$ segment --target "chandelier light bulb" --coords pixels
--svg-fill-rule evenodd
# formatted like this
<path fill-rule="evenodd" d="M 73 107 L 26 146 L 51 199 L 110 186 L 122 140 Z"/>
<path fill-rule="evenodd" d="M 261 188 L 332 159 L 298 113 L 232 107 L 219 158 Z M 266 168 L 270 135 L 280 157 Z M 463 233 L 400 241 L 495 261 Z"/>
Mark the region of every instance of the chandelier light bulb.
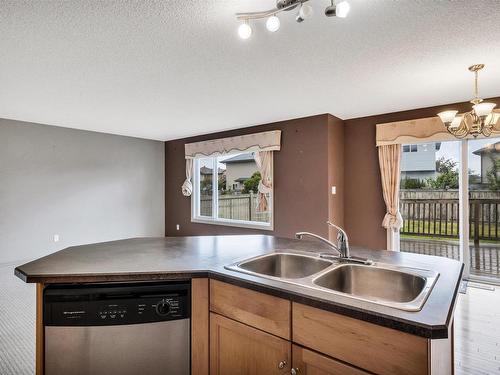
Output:
<path fill-rule="evenodd" d="M 239 26 L 238 30 L 238 34 L 240 38 L 244 40 L 249 39 L 252 34 L 252 29 L 248 23 L 243 23 Z"/>
<path fill-rule="evenodd" d="M 350 10 L 350 4 L 346 1 L 342 1 L 336 4 L 336 16 L 340 18 L 346 18 Z"/>
<path fill-rule="evenodd" d="M 274 15 L 270 17 L 269 17 L 266 22 L 266 26 L 267 30 L 271 32 L 275 32 L 279 30 L 280 26 L 280 21 L 278 17 Z"/>

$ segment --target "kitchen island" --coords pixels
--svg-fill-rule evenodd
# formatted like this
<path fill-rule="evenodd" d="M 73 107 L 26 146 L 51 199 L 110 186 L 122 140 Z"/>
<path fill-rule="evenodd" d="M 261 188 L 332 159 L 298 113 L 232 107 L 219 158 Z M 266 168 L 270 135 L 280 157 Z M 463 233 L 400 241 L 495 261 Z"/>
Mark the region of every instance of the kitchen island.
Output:
<path fill-rule="evenodd" d="M 286 357 L 270 373 L 289 373 L 300 367 L 307 368 L 308 359 L 324 373 L 437 374 L 448 374 L 453 372 L 453 316 L 463 265 L 451 259 L 411 254 L 353 248 L 350 254 L 380 263 L 435 271 L 440 274 L 421 311 L 406 311 L 284 282 L 233 271 L 224 267 L 236 261 L 275 251 L 288 250 L 317 253 L 331 250 L 322 243 L 258 235 L 250 236 L 218 236 L 151 238 L 138 238 L 72 247 L 15 268 L 15 273 L 22 281 L 38 284 L 37 329 L 37 373 L 43 374 L 43 290 L 48 284 L 137 282 L 165 280 L 192 280 L 191 368 L 194 374 L 222 374 L 238 364 L 224 363 L 220 352 L 225 350 L 223 332 L 232 331 L 249 340 L 242 348 L 260 340 L 273 346 L 265 351 Z M 230 348 L 237 351 L 238 347 L 233 341 Z M 246 348 L 241 355 L 250 355 Z M 326 371 L 344 366 L 341 370 Z M 255 373 L 246 368 L 244 373 Z"/>

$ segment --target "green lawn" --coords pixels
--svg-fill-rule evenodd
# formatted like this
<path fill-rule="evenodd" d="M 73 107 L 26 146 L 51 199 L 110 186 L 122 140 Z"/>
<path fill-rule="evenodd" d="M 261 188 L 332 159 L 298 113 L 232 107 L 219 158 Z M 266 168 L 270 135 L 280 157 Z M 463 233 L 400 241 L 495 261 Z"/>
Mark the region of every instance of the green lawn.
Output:
<path fill-rule="evenodd" d="M 434 222 L 410 219 L 404 221 L 403 230 L 402 236 L 406 237 L 425 238 L 434 238 L 444 236 L 452 236 L 458 238 L 459 229 L 457 222 L 437 222 L 434 228 Z M 480 236 L 484 234 L 485 236 L 495 237 L 495 226 L 491 225 L 491 233 L 489 224 L 486 224 L 482 227 L 484 231 L 483 233 L 480 227 Z M 474 238 L 474 227 L 472 227 L 470 231 L 470 239 Z M 422 235 L 416 235 L 413 233 L 422 233 Z M 499 227 L 498 232 L 500 237 L 500 229 Z M 412 232 L 407 234 L 403 234 L 405 232 Z"/>

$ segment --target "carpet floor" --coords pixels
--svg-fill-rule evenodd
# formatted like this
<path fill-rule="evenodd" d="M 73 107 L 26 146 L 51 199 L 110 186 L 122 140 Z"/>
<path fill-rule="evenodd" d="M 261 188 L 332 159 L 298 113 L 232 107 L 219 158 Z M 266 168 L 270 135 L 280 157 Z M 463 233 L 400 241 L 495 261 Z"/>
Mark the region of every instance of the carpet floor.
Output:
<path fill-rule="evenodd" d="M 27 284 L 23 282 L 14 275 L 14 267 L 25 262 L 22 261 L 10 264 L 0 263 L 0 374 L 5 375 L 30 375 L 34 374 L 35 356 L 35 322 L 36 310 L 35 306 L 36 294 L 36 289 L 35 284 Z"/>

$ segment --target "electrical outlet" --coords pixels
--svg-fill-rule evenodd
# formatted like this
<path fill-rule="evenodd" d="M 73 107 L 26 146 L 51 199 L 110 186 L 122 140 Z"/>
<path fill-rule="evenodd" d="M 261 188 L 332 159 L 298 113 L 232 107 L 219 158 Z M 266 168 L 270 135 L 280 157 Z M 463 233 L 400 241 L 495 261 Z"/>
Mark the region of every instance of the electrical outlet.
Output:
<path fill-rule="evenodd" d="M 336 195 L 336 186 L 332 186 L 331 189 L 332 195 Z"/>
<path fill-rule="evenodd" d="M 180 230 L 180 226 L 178 223 L 176 226 L 176 230 L 179 231 Z"/>
<path fill-rule="evenodd" d="M 53 241 L 55 242 L 59 242 L 60 238 L 59 234 L 54 234 L 53 237 Z"/>

